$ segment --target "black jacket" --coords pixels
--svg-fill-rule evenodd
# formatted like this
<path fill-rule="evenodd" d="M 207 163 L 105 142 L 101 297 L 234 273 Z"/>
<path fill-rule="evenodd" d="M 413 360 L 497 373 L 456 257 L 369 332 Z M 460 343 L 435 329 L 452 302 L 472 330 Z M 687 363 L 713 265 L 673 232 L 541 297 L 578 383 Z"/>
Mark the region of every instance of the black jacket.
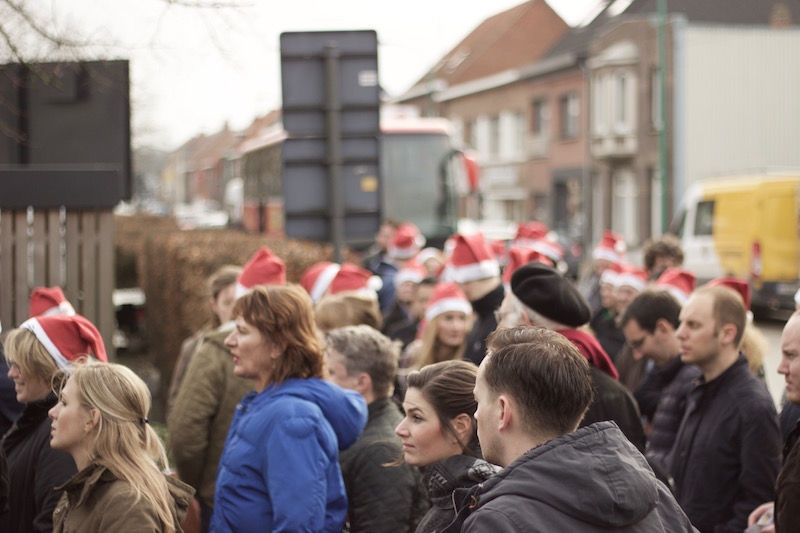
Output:
<path fill-rule="evenodd" d="M 525 453 L 491 479 L 482 484 L 475 509 L 466 521 L 461 531 L 471 533 L 603 532 L 620 531 L 635 533 L 667 532 L 674 533 L 695 531 L 665 486 L 656 480 L 645 459 L 627 440 L 612 422 L 601 422 L 554 439 Z"/>
<path fill-rule="evenodd" d="M 480 459 L 464 455 L 455 455 L 423 468 L 423 476 L 431 504 L 431 507 L 418 526 L 416 533 L 437 533 L 444 530 L 453 531 L 453 522 L 457 520 L 458 510 L 454 502 L 462 500 L 464 495 L 480 483 L 490 478 L 497 470 L 494 466 Z"/>
<path fill-rule="evenodd" d="M 677 499 L 695 526 L 702 532 L 723 532 L 740 533 L 746 528 L 749 513 L 760 504 L 774 499 L 774 487 L 780 466 L 782 445 L 778 419 L 773 400 L 764 386 L 752 373 L 744 356 L 740 354 L 736 362 L 712 381 L 706 383 L 702 376 L 697 380 L 698 386 L 690 393 L 685 413 L 670 458 L 670 472 L 675 479 Z"/>
<path fill-rule="evenodd" d="M 340 453 L 339 459 L 348 499 L 348 520 L 351 533 L 393 531 L 400 533 L 413 532 L 428 507 L 427 498 L 418 469 L 404 463 L 396 466 L 384 466 L 402 457 L 402 444 L 393 431 L 403 419 L 403 415 L 391 399 L 384 398 L 375 401 L 368 406 L 368 421 L 361 435 L 354 445 Z"/>
<path fill-rule="evenodd" d="M 55 405 L 57 399 L 54 393 L 43 400 L 27 404 L 22 414 L 3 439 L 3 447 L 8 459 L 11 491 L 9 500 L 10 512 L 0 518 L 0 531 L 7 533 L 45 532 L 53 530 L 53 512 L 63 492 L 55 489 L 68 481 L 78 471 L 70 454 L 50 448 L 51 426 L 47 411 Z"/>
<path fill-rule="evenodd" d="M 634 399 L 628 390 L 617 381 L 592 365 L 590 371 L 595 391 L 595 396 L 579 427 L 584 427 L 602 421 L 614 421 L 630 442 L 634 444 L 639 451 L 643 453 L 645 449 L 646 439 L 638 408 Z"/>
<path fill-rule="evenodd" d="M 689 393 L 693 390 L 695 381 L 701 375 L 698 366 L 684 364 L 679 356 L 652 375 L 658 375 L 658 381 L 661 386 L 659 397 L 655 411 L 652 417 L 652 424 L 648 439 L 647 456 L 663 468 L 668 469 L 668 458 L 677 435 L 685 412 Z M 648 377 L 646 382 L 652 378 Z"/>
<path fill-rule="evenodd" d="M 800 434 L 800 422 L 792 432 L 793 439 L 786 438 L 785 454 L 786 459 L 777 479 L 776 486 L 775 515 L 776 532 L 793 532 L 800 531 L 800 514 L 798 510 L 800 506 L 800 446 L 796 437 Z"/>
<path fill-rule="evenodd" d="M 466 339 L 466 346 L 464 356 L 464 360 L 470 360 L 478 366 L 485 356 L 486 350 L 486 338 L 497 328 L 497 322 L 494 313 L 500 306 L 504 298 L 505 292 L 502 283 L 498 283 L 498 286 L 483 297 L 471 303 L 475 316 L 474 315 L 475 322 L 471 330 Z"/>

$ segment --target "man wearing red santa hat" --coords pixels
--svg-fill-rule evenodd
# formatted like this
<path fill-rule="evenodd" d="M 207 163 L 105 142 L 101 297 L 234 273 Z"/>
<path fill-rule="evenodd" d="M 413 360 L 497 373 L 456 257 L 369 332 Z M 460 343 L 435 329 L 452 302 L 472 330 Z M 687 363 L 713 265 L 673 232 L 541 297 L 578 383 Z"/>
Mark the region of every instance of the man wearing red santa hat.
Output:
<path fill-rule="evenodd" d="M 498 325 L 494 314 L 502 302 L 505 293 L 500 274 L 499 264 L 490 248 L 480 233 L 469 235 L 455 234 L 453 251 L 445 270 L 444 276 L 447 280 L 455 282 L 466 295 L 473 308 L 474 316 L 474 324 L 467 338 L 464 359 L 480 364 L 486 353 L 486 338 Z"/>

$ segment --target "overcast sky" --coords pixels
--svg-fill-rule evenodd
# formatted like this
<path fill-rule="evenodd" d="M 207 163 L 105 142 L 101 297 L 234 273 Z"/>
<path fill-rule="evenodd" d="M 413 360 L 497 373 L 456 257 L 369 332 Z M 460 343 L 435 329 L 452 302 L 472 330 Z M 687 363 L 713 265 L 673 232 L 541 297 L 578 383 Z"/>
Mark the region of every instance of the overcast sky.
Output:
<path fill-rule="evenodd" d="M 302 31 L 375 29 L 379 40 L 379 74 L 382 87 L 391 95 L 400 94 L 422 76 L 431 66 L 485 19 L 522 2 L 518 0 L 407 0 L 402 2 L 382 0 L 251 0 L 249 4 L 233 9 L 192 9 L 168 5 L 165 0 L 52 0 L 42 4 L 57 11 L 56 19 L 101 40 L 122 43 L 121 47 L 106 49 L 114 58 L 130 58 L 134 120 L 138 143 L 171 150 L 199 133 L 213 133 L 227 121 L 234 130 L 247 126 L 254 118 L 280 106 L 280 77 L 279 34 L 285 31 Z M 586 18 L 600 0 L 547 0 L 569 25 L 576 25 Z"/>

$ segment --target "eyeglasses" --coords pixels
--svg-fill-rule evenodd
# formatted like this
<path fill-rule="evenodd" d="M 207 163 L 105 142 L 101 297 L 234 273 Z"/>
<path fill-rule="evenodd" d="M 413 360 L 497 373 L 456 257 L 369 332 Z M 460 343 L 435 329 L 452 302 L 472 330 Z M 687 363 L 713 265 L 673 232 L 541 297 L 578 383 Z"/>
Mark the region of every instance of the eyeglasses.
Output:
<path fill-rule="evenodd" d="M 627 341 L 627 343 L 631 349 L 636 350 L 640 349 L 646 340 L 649 334 L 645 334 L 644 336 L 637 340 L 631 341 Z"/>

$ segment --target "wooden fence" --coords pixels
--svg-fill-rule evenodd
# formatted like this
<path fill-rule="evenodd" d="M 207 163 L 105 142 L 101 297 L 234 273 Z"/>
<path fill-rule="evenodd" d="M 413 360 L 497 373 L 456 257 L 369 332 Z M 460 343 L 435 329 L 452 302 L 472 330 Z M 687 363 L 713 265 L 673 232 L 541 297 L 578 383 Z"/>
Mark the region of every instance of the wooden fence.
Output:
<path fill-rule="evenodd" d="M 114 287 L 114 217 L 111 210 L 88 210 L 46 209 L 36 210 L 30 208 L 26 210 L 0 210 L 0 322 L 5 330 L 10 330 L 28 318 L 29 296 L 32 289 L 41 286 L 61 286 L 66 296 L 77 312 L 94 323 L 102 335 L 109 357 L 114 355 L 112 340 L 116 320 L 112 299 Z"/>

